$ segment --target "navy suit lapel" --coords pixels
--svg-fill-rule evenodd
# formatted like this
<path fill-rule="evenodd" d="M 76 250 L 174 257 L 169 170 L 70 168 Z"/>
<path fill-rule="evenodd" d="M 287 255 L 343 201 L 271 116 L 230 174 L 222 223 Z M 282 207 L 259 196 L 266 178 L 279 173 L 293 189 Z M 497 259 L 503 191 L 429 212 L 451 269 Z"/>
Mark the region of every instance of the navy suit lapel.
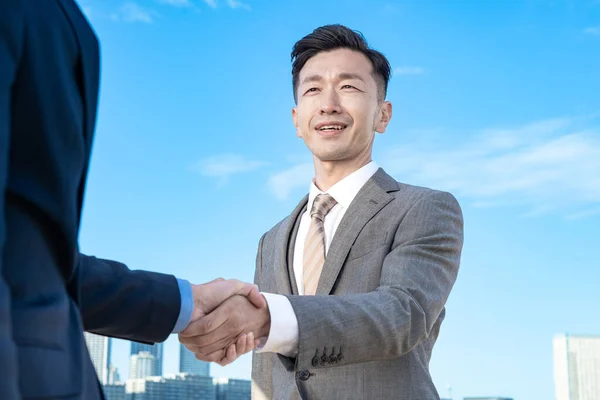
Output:
<path fill-rule="evenodd" d="M 56 0 L 63 10 L 70 22 L 80 47 L 80 63 L 77 77 L 82 97 L 84 114 L 84 137 L 87 161 L 85 164 L 79 188 L 78 198 L 80 215 L 85 191 L 85 186 L 95 127 L 98 102 L 98 97 L 100 74 L 100 65 L 99 43 L 95 33 L 77 4 L 72 0 Z"/>
<path fill-rule="evenodd" d="M 100 66 L 99 43 L 95 34 L 91 26 L 78 6 L 73 0 L 57 0 L 71 23 L 80 48 L 80 77 L 79 82 L 84 106 L 85 120 L 85 125 L 84 134 L 86 138 L 88 153 L 91 147 L 95 125 L 98 99 L 100 72 Z"/>

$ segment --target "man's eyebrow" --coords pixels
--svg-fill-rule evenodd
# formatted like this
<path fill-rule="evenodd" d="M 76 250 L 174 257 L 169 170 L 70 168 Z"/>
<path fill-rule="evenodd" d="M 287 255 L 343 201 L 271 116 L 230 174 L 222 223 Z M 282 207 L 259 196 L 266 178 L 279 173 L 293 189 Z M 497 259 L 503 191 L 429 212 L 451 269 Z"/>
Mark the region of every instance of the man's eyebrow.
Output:
<path fill-rule="evenodd" d="M 340 73 L 336 78 L 339 80 L 350 80 L 354 79 L 359 80 L 364 82 L 364 79 L 359 74 L 351 73 Z M 313 74 L 306 77 L 302 80 L 301 84 L 304 84 L 314 82 L 318 82 L 323 80 L 322 76 L 317 74 Z"/>
<path fill-rule="evenodd" d="M 359 80 L 364 82 L 364 79 L 359 74 L 351 73 L 342 73 L 338 75 L 338 79 L 341 80 L 352 80 L 354 79 Z"/>
<path fill-rule="evenodd" d="M 313 74 L 306 77 L 305 77 L 301 83 L 302 84 L 306 84 L 306 83 L 322 81 L 323 79 L 323 77 L 317 74 Z"/>

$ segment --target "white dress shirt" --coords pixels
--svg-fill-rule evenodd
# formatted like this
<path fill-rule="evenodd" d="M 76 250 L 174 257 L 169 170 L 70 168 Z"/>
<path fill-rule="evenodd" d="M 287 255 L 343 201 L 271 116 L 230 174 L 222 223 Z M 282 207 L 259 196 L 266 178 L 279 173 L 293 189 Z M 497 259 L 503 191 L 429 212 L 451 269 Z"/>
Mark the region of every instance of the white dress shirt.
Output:
<path fill-rule="evenodd" d="M 300 295 L 304 295 L 303 268 L 303 257 L 304 245 L 311 221 L 310 216 L 310 211 L 316 196 L 322 193 L 327 193 L 335 199 L 337 203 L 324 218 L 325 244 L 325 250 L 326 254 L 337 229 L 346 211 L 360 190 L 379 168 L 375 161 L 371 162 L 341 180 L 331 187 L 328 192 L 323 192 L 312 182 L 310 187 L 307 210 L 302 215 L 294 247 L 293 268 L 298 290 Z M 276 294 L 263 293 L 267 301 L 271 317 L 271 325 L 269 334 L 267 338 L 263 338 L 257 352 L 274 352 L 291 357 L 296 356 L 298 349 L 298 321 L 290 302 L 285 296 Z"/>

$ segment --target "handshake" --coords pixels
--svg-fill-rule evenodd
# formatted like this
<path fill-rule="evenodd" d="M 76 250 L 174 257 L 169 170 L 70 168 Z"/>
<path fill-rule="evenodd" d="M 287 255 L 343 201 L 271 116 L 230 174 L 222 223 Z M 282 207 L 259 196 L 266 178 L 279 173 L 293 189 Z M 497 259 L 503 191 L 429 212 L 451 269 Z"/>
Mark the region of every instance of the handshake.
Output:
<path fill-rule="evenodd" d="M 235 280 L 217 279 L 204 284 L 192 285 L 192 291 L 194 302 L 194 306 L 191 319 L 187 327 L 179 333 L 179 341 L 200 360 L 217 363 L 224 366 L 234 361 L 240 356 L 252 350 L 260 344 L 259 338 L 268 336 L 270 328 L 270 314 L 266 300 L 255 285 Z"/>

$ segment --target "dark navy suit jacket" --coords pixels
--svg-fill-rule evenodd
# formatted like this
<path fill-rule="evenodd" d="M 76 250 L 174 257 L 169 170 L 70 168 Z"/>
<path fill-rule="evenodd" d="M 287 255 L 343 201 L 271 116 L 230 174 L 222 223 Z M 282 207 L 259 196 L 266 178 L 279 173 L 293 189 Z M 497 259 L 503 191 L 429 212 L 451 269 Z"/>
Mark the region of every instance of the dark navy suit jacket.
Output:
<path fill-rule="evenodd" d="M 80 254 L 78 247 L 78 235 L 84 191 L 95 125 L 99 80 L 99 45 L 96 37 L 74 0 L 0 0 L 0 399 L 101 399 L 102 395 L 83 337 L 84 330 L 109 336 L 149 343 L 164 341 L 172 331 L 180 312 L 181 300 L 177 282 L 174 276 L 130 270 L 122 264 Z"/>

